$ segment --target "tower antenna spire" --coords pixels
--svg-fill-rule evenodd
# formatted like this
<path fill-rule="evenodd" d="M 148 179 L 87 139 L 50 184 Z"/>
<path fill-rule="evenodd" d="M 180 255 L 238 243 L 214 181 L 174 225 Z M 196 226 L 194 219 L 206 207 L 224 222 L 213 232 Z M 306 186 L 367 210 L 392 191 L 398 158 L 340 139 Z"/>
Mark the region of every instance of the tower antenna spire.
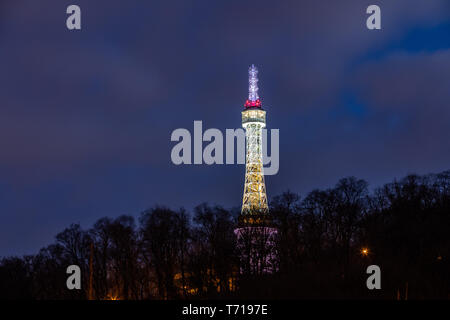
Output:
<path fill-rule="evenodd" d="M 257 68 L 253 63 L 249 68 L 248 72 L 249 76 L 249 92 L 248 99 L 245 104 L 246 109 L 247 108 L 252 107 L 261 107 L 261 103 L 258 92 L 259 88 L 258 87 L 258 70 Z"/>
<path fill-rule="evenodd" d="M 259 99 L 258 90 L 259 90 L 258 85 L 258 70 L 254 64 L 252 64 L 249 69 L 249 100 L 253 102 L 258 100 Z"/>

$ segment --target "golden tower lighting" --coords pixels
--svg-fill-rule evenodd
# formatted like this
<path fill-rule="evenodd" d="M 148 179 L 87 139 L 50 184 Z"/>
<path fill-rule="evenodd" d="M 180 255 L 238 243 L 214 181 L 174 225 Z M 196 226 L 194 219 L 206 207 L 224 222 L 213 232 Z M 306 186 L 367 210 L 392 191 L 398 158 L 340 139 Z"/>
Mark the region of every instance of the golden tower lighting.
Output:
<path fill-rule="evenodd" d="M 248 224 L 258 223 L 269 213 L 263 169 L 262 144 L 262 130 L 266 125 L 266 113 L 262 108 L 258 93 L 258 70 L 253 64 L 249 69 L 249 97 L 245 104 L 245 108 L 242 112 L 242 125 L 246 132 L 246 169 L 241 217 Z"/>

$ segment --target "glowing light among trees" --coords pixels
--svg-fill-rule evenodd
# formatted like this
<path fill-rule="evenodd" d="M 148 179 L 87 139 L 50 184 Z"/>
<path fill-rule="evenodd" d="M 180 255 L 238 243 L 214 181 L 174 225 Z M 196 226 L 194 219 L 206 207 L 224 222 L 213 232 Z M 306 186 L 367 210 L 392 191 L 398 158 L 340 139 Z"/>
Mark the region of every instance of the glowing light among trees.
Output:
<path fill-rule="evenodd" d="M 362 256 L 368 256 L 370 252 L 368 248 L 366 247 L 362 248 L 361 248 L 360 252 Z"/>

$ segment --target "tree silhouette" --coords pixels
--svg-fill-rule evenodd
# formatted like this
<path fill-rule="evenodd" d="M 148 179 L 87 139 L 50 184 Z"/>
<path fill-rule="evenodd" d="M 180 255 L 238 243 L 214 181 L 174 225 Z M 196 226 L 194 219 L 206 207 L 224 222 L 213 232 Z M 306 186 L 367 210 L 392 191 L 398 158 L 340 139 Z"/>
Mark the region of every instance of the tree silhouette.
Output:
<path fill-rule="evenodd" d="M 270 225 L 260 225 L 263 231 L 269 227 L 277 230 L 275 237 L 268 241 L 269 233 L 242 228 L 235 210 L 228 210 L 216 205 L 201 204 L 190 213 L 183 209 L 175 210 L 164 207 L 155 207 L 143 212 L 136 223 L 132 216 L 99 219 L 89 230 L 83 230 L 79 224 L 73 224 L 56 235 L 55 243 L 43 248 L 36 254 L 23 257 L 6 257 L 0 260 L 0 299 L 163 299 L 240 298 L 352 298 L 414 299 L 448 298 L 450 291 L 450 239 L 448 232 L 450 225 L 450 170 L 437 174 L 411 175 L 384 185 L 369 192 L 367 182 L 353 177 L 343 178 L 332 188 L 312 191 L 303 197 L 289 191 L 273 198 L 270 204 Z M 383 290 L 370 291 L 365 287 L 366 269 L 369 264 L 379 265 L 382 271 Z M 82 270 L 82 290 L 68 290 L 66 286 L 66 267 L 77 264 Z M 234 232 L 239 225 L 242 234 L 239 239 Z"/>

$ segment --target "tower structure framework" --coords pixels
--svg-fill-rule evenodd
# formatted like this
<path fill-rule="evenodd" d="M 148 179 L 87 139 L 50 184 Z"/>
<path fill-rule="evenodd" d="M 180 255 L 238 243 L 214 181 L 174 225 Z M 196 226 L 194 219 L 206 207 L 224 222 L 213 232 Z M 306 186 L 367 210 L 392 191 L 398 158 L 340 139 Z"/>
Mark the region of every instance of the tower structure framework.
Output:
<path fill-rule="evenodd" d="M 241 214 L 239 218 L 239 225 L 235 230 L 238 240 L 238 244 L 241 254 L 241 273 L 260 274 L 267 273 L 271 273 L 277 269 L 275 249 L 275 238 L 277 234 L 277 230 L 272 224 L 272 220 L 269 211 L 264 175 L 263 156 L 262 129 L 266 127 L 266 111 L 262 109 L 262 105 L 258 91 L 258 70 L 253 64 L 249 69 L 249 95 L 242 113 L 242 125 L 246 133 L 246 165 L 244 189 Z"/>

